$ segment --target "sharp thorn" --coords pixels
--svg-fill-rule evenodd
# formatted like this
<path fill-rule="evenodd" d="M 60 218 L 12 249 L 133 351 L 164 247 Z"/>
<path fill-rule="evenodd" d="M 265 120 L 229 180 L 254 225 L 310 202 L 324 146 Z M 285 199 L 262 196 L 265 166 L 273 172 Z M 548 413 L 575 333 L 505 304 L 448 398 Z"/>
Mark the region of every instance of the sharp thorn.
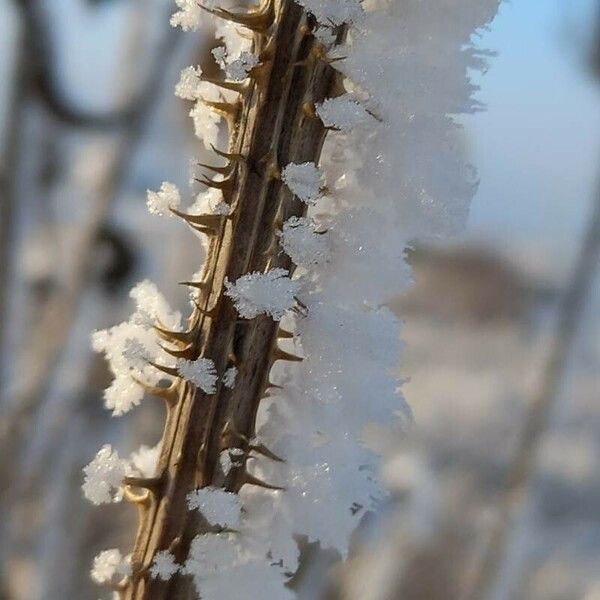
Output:
<path fill-rule="evenodd" d="M 171 207 L 171 212 L 193 225 L 197 225 L 217 231 L 222 222 L 228 217 L 225 215 L 206 214 L 198 215 L 193 215 L 185 213 Z M 212 187 L 219 187 L 215 185 Z M 205 184 L 205 181 L 201 182 Z"/>
<path fill-rule="evenodd" d="M 250 87 L 249 81 L 239 82 L 235 82 L 210 78 L 203 77 L 202 80 L 203 81 L 214 85 L 234 92 L 242 94 L 248 91 Z"/>
<path fill-rule="evenodd" d="M 162 477 L 145 477 L 127 476 L 123 479 L 123 483 L 127 486 L 135 487 L 145 489 L 151 492 L 156 493 L 162 486 L 164 481 Z"/>
<path fill-rule="evenodd" d="M 192 333 L 184 330 L 184 332 L 168 330 L 157 325 L 155 325 L 154 328 L 161 338 L 168 342 L 172 343 L 177 342 L 188 344 L 192 339 Z"/>
<path fill-rule="evenodd" d="M 265 482 L 252 475 L 247 472 L 246 471 L 243 475 L 242 485 L 246 484 L 253 485 L 266 489 L 272 490 L 279 491 L 285 490 L 285 488 L 280 486 L 276 486 Z"/>
<path fill-rule="evenodd" d="M 194 350 L 193 345 L 188 345 L 187 347 L 180 350 L 176 350 L 168 348 L 161 344 L 159 344 L 160 348 L 168 354 L 176 358 L 180 358 L 188 360 L 193 360 L 196 358 Z"/>
<path fill-rule="evenodd" d="M 281 327 L 280 326 L 277 333 L 277 337 L 283 339 L 291 339 L 295 337 L 295 333 L 286 330 Z"/>
<path fill-rule="evenodd" d="M 219 156 L 227 159 L 234 162 L 242 162 L 246 159 L 240 154 L 230 153 L 222 151 L 218 149 L 212 144 L 211 145 L 212 150 Z"/>
<path fill-rule="evenodd" d="M 278 456 L 270 450 L 263 444 L 258 445 L 250 445 L 249 450 L 254 451 L 268 458 L 277 462 L 285 463 L 285 460 Z"/>
<path fill-rule="evenodd" d="M 303 358 L 289 353 L 277 347 L 274 350 L 272 357 L 274 361 L 279 360 L 284 360 L 294 362 L 301 362 L 304 360 Z"/>
<path fill-rule="evenodd" d="M 160 371 L 173 377 L 179 378 L 178 377 L 180 376 L 178 371 L 175 368 L 169 367 L 164 366 L 151 361 L 148 361 L 150 365 L 151 365 Z"/>
<path fill-rule="evenodd" d="M 134 376 L 131 377 L 136 383 L 142 387 L 147 394 L 160 398 L 166 401 L 168 405 L 174 405 L 178 400 L 176 385 L 174 383 L 167 387 L 155 386 L 150 385 L 140 380 Z"/>

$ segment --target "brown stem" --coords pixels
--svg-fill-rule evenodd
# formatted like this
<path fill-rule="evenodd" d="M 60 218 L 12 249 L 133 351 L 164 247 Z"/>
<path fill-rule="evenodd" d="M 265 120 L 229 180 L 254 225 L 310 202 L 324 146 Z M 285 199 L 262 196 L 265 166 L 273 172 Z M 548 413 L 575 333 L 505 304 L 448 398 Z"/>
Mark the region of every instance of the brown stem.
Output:
<path fill-rule="evenodd" d="M 321 101 L 332 93 L 337 79 L 336 72 L 325 62 L 315 58 L 315 39 L 310 32 L 314 24 L 293 0 L 270 0 L 273 6 L 274 24 L 260 22 L 267 30 L 254 31 L 255 53 L 263 58 L 263 66 L 242 98 L 231 132 L 230 152 L 245 157 L 244 163 L 237 162 L 231 175 L 233 216 L 221 224 L 218 233 L 212 237 L 203 280 L 210 282 L 210 291 L 204 292 L 201 307 L 205 314 L 194 313 L 191 319 L 196 355 L 213 359 L 218 373 L 223 373 L 234 358 L 238 368 L 235 389 L 220 386 L 215 395 L 209 396 L 181 381 L 179 401 L 167 417 L 158 471 L 166 483 L 153 497 L 151 505 L 143 512 L 133 554 L 134 573 L 121 596 L 129 600 L 195 597 L 191 578 L 180 574 L 165 582 L 148 578 L 148 569 L 156 552 L 172 547 L 177 560 L 185 562 L 193 536 L 211 531 L 202 518 L 187 510 L 186 497 L 192 489 L 216 484 L 230 491 L 238 491 L 245 484 L 258 484 L 241 468 L 233 468 L 223 481 L 216 468 L 222 449 L 237 447 L 247 450 L 247 440 L 253 437 L 257 409 L 269 384 L 268 375 L 277 351 L 278 323 L 265 315 L 246 321 L 240 319 L 231 301 L 223 295 L 225 277 L 232 281 L 247 273 L 280 267 L 292 270 L 293 266 L 285 254 L 268 252 L 275 235 L 273 223 L 305 213 L 305 207 L 274 174 L 290 162 L 318 161 L 326 132 L 320 120 L 306 114 L 303 105 Z M 258 10 L 269 14 L 268 6 Z"/>

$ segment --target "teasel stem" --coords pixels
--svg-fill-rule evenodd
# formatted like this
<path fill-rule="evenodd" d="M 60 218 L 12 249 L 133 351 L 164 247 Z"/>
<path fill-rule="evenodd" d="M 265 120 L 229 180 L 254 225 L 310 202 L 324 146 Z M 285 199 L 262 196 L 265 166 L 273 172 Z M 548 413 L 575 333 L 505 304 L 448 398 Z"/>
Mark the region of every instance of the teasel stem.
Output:
<path fill-rule="evenodd" d="M 185 339 L 192 355 L 212 359 L 219 374 L 225 372 L 233 355 L 238 372 L 234 389 L 220 385 L 212 396 L 182 379 L 175 379 L 179 397 L 167 412 L 157 475 L 161 482 L 146 503 L 138 503 L 140 522 L 132 558 L 133 573 L 119 594 L 121 598 L 130 600 L 196 597 L 192 578 L 178 573 L 167 582 L 148 577 L 155 553 L 171 547 L 178 563 L 185 563 L 193 537 L 213 531 L 197 511 L 188 512 L 186 496 L 194 489 L 217 484 L 217 478 L 223 479 L 218 468 L 220 453 L 227 448 L 247 449 L 248 441 L 254 438 L 256 413 L 270 383 L 269 372 L 274 360 L 300 360 L 276 347 L 281 334 L 280 325 L 267 315 L 248 320 L 240 319 L 231 300 L 223 295 L 225 278 L 233 282 L 244 274 L 278 267 L 293 271 L 294 266 L 285 254 L 267 252 L 275 240 L 275 221 L 305 214 L 306 205 L 293 195 L 276 174 L 289 163 L 318 162 L 326 131 L 320 120 L 306 114 L 305 105 L 323 101 L 339 87 L 338 74 L 326 60 L 312 60 L 317 42 L 311 32 L 317 25 L 294 0 L 267 0 L 253 13 L 235 14 L 217 9 L 211 13 L 243 25 L 246 20 L 253 34 L 254 52 L 262 62 L 251 73 L 249 86 L 234 104 L 218 109 L 226 112 L 230 138 L 228 152 L 216 151 L 232 160 L 227 179 L 232 214 L 210 228 L 208 253 L 197 308 L 192 313 Z M 231 469 L 223 486 L 227 491 L 238 492 L 243 485 L 257 485 L 278 494 L 282 488 L 272 482 L 263 482 L 242 469 Z M 263 460 L 271 460 L 275 455 L 263 449 Z M 342 41 L 346 30 L 340 27 L 337 40 Z M 234 431 L 238 435 L 223 435 L 223 431 Z"/>

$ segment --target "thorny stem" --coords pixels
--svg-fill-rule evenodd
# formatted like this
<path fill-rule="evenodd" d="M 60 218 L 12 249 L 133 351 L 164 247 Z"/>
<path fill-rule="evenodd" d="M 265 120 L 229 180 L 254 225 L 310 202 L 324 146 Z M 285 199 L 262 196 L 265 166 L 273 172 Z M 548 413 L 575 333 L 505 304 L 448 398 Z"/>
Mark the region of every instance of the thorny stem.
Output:
<path fill-rule="evenodd" d="M 245 457 L 254 433 L 256 413 L 269 385 L 269 371 L 277 356 L 278 324 L 267 315 L 246 321 L 240 319 L 231 301 L 223 295 L 225 278 L 234 281 L 246 273 L 278 267 L 292 270 L 293 266 L 287 256 L 273 249 L 277 223 L 305 213 L 305 206 L 282 183 L 277 174 L 288 162 L 318 162 L 326 131 L 319 119 L 305 109 L 334 94 L 338 75 L 321 57 L 320 47 L 311 32 L 315 24 L 293 0 L 266 0 L 265 4 L 249 15 L 253 30 L 254 50 L 261 63 L 251 78 L 252 84 L 240 97 L 240 102 L 227 106 L 230 131 L 230 153 L 245 158 L 235 162 L 228 180 L 231 185 L 224 195 L 233 210 L 230 218 L 223 219 L 211 237 L 203 280 L 207 284 L 200 304 L 190 317 L 188 350 L 193 358 L 204 357 L 212 359 L 218 372 L 223 372 L 235 362 L 238 372 L 234 390 L 220 385 L 215 395 L 207 395 L 187 382 L 176 380 L 177 399 L 167 405 L 167 414 L 158 469 L 160 484 L 153 487 L 149 502 L 138 503 L 140 519 L 132 560 L 133 574 L 124 584 L 120 597 L 130 600 L 196 597 L 191 578 L 178 573 L 167 582 L 149 578 L 148 570 L 157 551 L 170 549 L 178 562 L 184 563 L 194 535 L 214 531 L 199 514 L 187 511 L 186 496 L 192 490 L 210 485 L 236 492 L 244 485 L 260 485 L 246 470 L 246 459 L 225 476 L 217 469 L 220 452 L 227 448 L 242 448 Z M 181 347 L 181 342 L 173 338 L 173 346 Z M 232 18 L 232 14 L 223 12 L 222 18 Z M 339 39 L 343 39 L 344 29 L 339 28 Z"/>

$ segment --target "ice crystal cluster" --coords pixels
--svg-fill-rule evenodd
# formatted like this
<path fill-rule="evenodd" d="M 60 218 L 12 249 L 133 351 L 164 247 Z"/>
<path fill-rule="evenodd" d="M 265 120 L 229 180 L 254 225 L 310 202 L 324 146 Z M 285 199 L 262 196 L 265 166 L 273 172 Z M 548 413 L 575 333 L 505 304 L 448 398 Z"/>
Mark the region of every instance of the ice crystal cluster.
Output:
<path fill-rule="evenodd" d="M 268 316 L 294 333 L 284 350 L 304 356 L 303 362 L 276 362 L 269 375 L 274 386 L 259 407 L 256 438 L 248 443 L 285 460 L 252 460 L 252 477 L 272 483 L 272 489 L 245 484 L 237 496 L 211 485 L 188 494 L 186 506 L 222 531 L 195 536 L 185 563 L 178 564 L 166 549 L 156 553 L 149 573 L 162 581 L 177 573 L 192 576 L 203 600 L 255 598 L 282 600 L 295 596 L 285 583 L 299 565 L 298 534 L 347 556 L 349 537 L 366 511 L 375 509 L 386 493 L 378 481 L 379 449 L 370 445 L 368 431 L 410 418 L 410 412 L 398 390 L 400 383 L 394 375 L 400 356 L 400 324 L 384 304 L 410 286 L 410 271 L 403 258 L 406 248 L 417 240 L 456 231 L 463 225 L 475 186 L 472 173 L 458 153 L 460 129 L 451 116 L 478 109 L 466 71 L 483 66 L 483 60 L 470 45 L 470 35 L 494 15 L 496 0 L 364 0 L 297 0 L 318 22 L 316 37 L 327 51 L 333 42 L 332 27 L 346 23 L 348 31 L 344 48 L 331 49 L 332 64 L 343 74 L 346 93 L 315 106 L 316 115 L 330 131 L 319 162 L 281 165 L 281 180 L 308 209 L 306 217 L 294 217 L 281 224 L 277 235 L 281 250 L 300 268 L 293 274 L 282 268 L 247 273 L 232 281 L 225 280 L 225 291 L 241 320 Z M 94 335 L 94 348 L 105 353 L 116 380 L 105 393 L 106 407 L 119 416 L 141 402 L 144 391 L 135 381 L 157 386 L 163 376 L 157 364 L 211 395 L 220 383 L 229 388 L 236 386 L 237 366 L 218 373 L 209 357 L 196 360 L 177 359 L 163 351 L 155 326 L 180 332 L 182 316 L 171 310 L 153 285 L 145 281 L 132 290 L 137 309 L 129 321 Z M 197 133 L 208 148 L 217 141 L 221 118 L 206 109 L 205 102 L 216 102 L 230 91 L 217 91 L 204 81 L 199 67 L 184 69 L 175 94 L 195 103 L 190 113 Z M 121 495 L 119 480 L 131 468 L 106 446 L 85 470 L 85 494 L 94 502 L 113 502 Z M 231 80 L 243 80 L 256 65 L 248 39 L 235 25 L 220 23 L 216 35 L 225 45 L 214 52 L 215 59 Z M 179 0 L 171 24 L 195 31 L 209 14 L 191 0 Z M 150 212 L 165 213 L 179 196 L 166 184 L 147 199 Z M 236 448 L 220 452 L 219 464 L 224 475 L 244 461 Z M 220 198 L 211 191 L 200 195 L 193 207 L 218 215 Z M 104 579 L 117 559 L 100 555 L 94 568 Z"/>

